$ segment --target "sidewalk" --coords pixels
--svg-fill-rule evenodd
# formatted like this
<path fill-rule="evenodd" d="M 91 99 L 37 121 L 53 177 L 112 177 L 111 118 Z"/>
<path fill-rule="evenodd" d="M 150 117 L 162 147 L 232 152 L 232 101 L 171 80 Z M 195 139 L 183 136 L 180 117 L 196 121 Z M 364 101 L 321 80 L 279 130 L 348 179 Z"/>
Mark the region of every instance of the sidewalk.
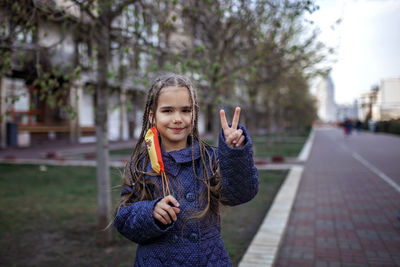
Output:
<path fill-rule="evenodd" d="M 55 141 L 51 142 L 47 142 L 42 144 L 24 148 L 11 148 L 0 150 L 0 163 L 25 164 L 40 164 L 47 165 L 70 166 L 90 166 L 95 167 L 97 163 L 96 160 L 96 143 L 71 144 L 66 141 Z M 122 149 L 132 150 L 136 140 L 128 140 L 126 141 L 115 141 L 109 142 L 109 151 Z M 110 167 L 123 167 L 129 158 L 129 154 L 125 157 L 110 155 Z"/>
<path fill-rule="evenodd" d="M 400 266 L 400 222 L 397 218 L 400 208 L 400 192 L 396 188 L 400 183 L 400 138 L 393 136 L 365 133 L 361 135 L 354 135 L 347 139 L 343 135 L 338 129 L 316 131 L 315 140 L 310 157 L 305 166 L 304 171 L 285 234 L 282 241 L 275 266 Z"/>
<path fill-rule="evenodd" d="M 63 158 L 64 155 L 71 154 L 75 154 L 96 153 L 96 143 L 81 143 L 71 144 L 65 140 L 58 140 L 56 141 L 48 141 L 28 147 L 13 147 L 5 149 L 0 149 L 0 159 L 50 159 Z M 136 141 L 131 139 L 126 141 L 113 141 L 109 142 L 109 150 L 123 149 L 132 149 Z"/>

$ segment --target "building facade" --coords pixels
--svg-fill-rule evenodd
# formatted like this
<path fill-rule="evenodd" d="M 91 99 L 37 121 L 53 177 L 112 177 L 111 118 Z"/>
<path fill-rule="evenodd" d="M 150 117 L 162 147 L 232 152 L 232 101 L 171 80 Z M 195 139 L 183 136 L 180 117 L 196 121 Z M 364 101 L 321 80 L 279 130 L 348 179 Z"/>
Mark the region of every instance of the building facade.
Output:
<path fill-rule="evenodd" d="M 400 77 L 396 78 L 390 78 L 381 80 L 375 103 L 373 104 L 372 109 L 372 119 L 376 121 L 380 121 L 396 119 L 400 119 Z"/>
<path fill-rule="evenodd" d="M 370 119 L 374 121 L 382 121 L 387 120 L 400 119 L 400 78 L 389 78 L 385 79 L 382 79 L 379 86 L 374 87 L 370 92 L 364 93 L 360 96 L 359 100 L 358 111 L 358 116 L 361 121 L 366 121 Z"/>
<path fill-rule="evenodd" d="M 5 44 L 8 42 L 12 52 L 10 67 L 1 77 L 0 84 L 0 123 L 0 147 L 4 148 L 8 146 L 25 146 L 51 139 L 68 139 L 72 142 L 87 142 L 95 140 L 95 110 L 96 102 L 93 88 L 96 86 L 96 62 L 90 62 L 90 58 L 96 58 L 95 50 L 84 32 L 75 30 L 76 19 L 89 22 L 89 18 L 83 19 L 79 9 L 71 1 L 57 0 L 51 1 L 31 1 L 26 8 L 39 16 L 35 18 L 36 31 L 24 30 L 22 25 L 13 25 L 12 15 L 4 6 L 0 11 L 1 17 L 0 21 L 5 29 L 4 34 L 0 36 L 0 41 Z M 136 121 L 141 111 L 135 108 L 128 109 L 127 105 L 141 102 L 143 88 L 134 85 L 130 77 L 125 77 L 123 81 L 110 79 L 109 86 L 111 91 L 108 109 L 108 131 L 110 140 L 125 140 L 133 136 L 135 132 L 134 126 L 141 124 Z M 81 69 L 78 77 L 65 80 L 78 65 Z M 111 68 L 116 69 L 120 59 L 115 57 L 111 62 Z M 67 15 L 68 19 L 59 19 L 62 15 Z M 52 16 L 46 16 L 46 11 L 51 12 Z M 42 74 L 41 83 L 36 82 Z M 47 95 L 44 90 L 53 90 Z"/>
<path fill-rule="evenodd" d="M 323 122 L 327 123 L 336 121 L 336 104 L 334 99 L 335 95 L 335 91 L 333 81 L 329 75 L 321 79 L 317 86 L 316 94 L 318 109 L 318 118 Z"/>

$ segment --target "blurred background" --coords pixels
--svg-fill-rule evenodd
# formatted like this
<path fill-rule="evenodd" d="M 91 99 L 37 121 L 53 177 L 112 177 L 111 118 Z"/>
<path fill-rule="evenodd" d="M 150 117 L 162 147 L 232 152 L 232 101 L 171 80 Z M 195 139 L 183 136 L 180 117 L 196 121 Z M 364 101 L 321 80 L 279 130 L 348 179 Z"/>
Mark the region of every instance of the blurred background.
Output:
<path fill-rule="evenodd" d="M 315 121 L 334 123 L 348 118 L 366 123 L 370 121 L 389 121 L 399 117 L 399 54 L 396 50 L 400 41 L 399 32 L 394 29 L 400 22 L 397 13 L 400 5 L 395 1 L 156 1 L 4 1 L 1 5 L 1 111 L 0 144 L 2 148 L 9 146 L 27 146 L 46 140 L 68 140 L 73 143 L 92 142 L 96 140 L 95 125 L 106 125 L 108 140 L 125 140 L 137 137 L 140 132 L 144 98 L 152 79 L 160 73 L 169 71 L 185 74 L 194 81 L 198 90 L 201 113 L 199 126 L 201 134 L 216 132 L 219 128 L 217 110 L 221 107 L 230 110 L 238 104 L 243 107 L 242 121 L 251 132 L 264 133 L 303 131 Z"/>
<path fill-rule="evenodd" d="M 261 164 L 264 159 L 279 161 L 297 156 L 313 126 L 318 125 L 400 134 L 400 23 L 400 2 L 396 0 L 318 0 L 214 0 L 156 0 L 1 0 L 0 5 L 0 149 L 2 159 L 15 160 L 21 151 L 31 158 L 94 160 L 97 169 L 54 169 L 41 165 L 31 173 L 31 167 L 17 168 L 12 165 L 3 165 L 0 182 L 11 187 L 1 193 L 3 207 L 0 214 L 3 221 L 4 242 L 9 243 L 7 259 L 11 262 L 21 248 L 42 240 L 53 240 L 41 245 L 53 246 L 59 236 L 55 234 L 59 226 L 74 243 L 87 230 L 104 229 L 112 218 L 110 187 L 119 184 L 121 173 L 109 173 L 110 158 L 127 159 L 141 130 L 146 93 L 153 79 L 164 72 L 173 72 L 186 75 L 193 81 L 197 90 L 200 109 L 199 133 L 209 142 L 214 144 L 220 128 L 218 110 L 223 107 L 230 117 L 236 105 L 242 108 L 240 123 L 245 125 L 254 138 L 255 156 Z M 65 194 L 66 198 L 57 206 L 38 205 L 28 217 L 13 217 L 8 204 L 17 201 L 6 193 L 31 186 L 32 176 L 25 181 L 15 179 L 32 175 L 38 179 L 37 193 L 24 200 L 30 203 L 44 192 L 48 195 L 47 203 Z M 27 221 L 40 214 L 45 222 L 53 218 L 61 224 L 39 237 L 25 234 Z M 116 259 L 111 250 L 91 252 L 88 248 L 95 243 L 91 238 L 84 256 L 89 267 L 95 258 L 108 256 L 111 265 Z M 96 243 L 105 248 L 112 242 L 121 245 L 121 237 L 111 235 L 111 231 L 96 232 Z M 54 188 L 42 189 L 59 176 L 63 182 L 73 176 L 66 192 L 52 195 Z M 58 155 L 56 147 L 83 147 L 89 144 L 97 145 L 97 150 Z M 86 198 L 78 200 L 79 207 L 63 206 L 73 192 L 83 190 Z M 61 254 L 70 252 L 60 249 L 48 264 L 65 260 Z M 80 188 L 80 175 L 94 178 Z M 280 177 L 275 183 L 278 189 L 286 172 L 267 177 Z M 125 251 L 126 262 L 132 262 L 130 251 Z M 31 230 L 41 228 L 43 221 L 35 223 Z M 19 214 L 25 214 L 27 208 L 21 205 Z M 59 212 L 60 207 L 65 208 L 67 217 Z M 46 260 L 34 258 L 41 266 Z M 89 204 L 95 201 L 97 193 L 97 206 Z M 229 250 L 230 256 L 235 257 L 233 250 Z M 17 236 L 18 243 L 10 242 Z M 96 179 L 98 187 L 94 189 Z"/>
<path fill-rule="evenodd" d="M 323 64 L 334 50 L 326 46 L 318 40 L 316 27 L 304 17 L 318 9 L 313 1 L 63 1 L 2 1 L 2 60 L 2 148 L 7 145 L 7 122 L 9 126 L 9 134 L 16 135 L 10 128 L 18 126 L 17 137 L 19 146 L 30 145 L 45 139 L 68 139 L 72 142 L 84 142 L 95 141 L 95 123 L 107 125 L 108 139 L 113 140 L 136 138 L 140 132 L 145 94 L 152 79 L 165 70 L 185 74 L 195 82 L 198 92 L 201 111 L 200 132 L 205 133 L 219 130 L 219 118 L 215 115 L 219 107 L 229 109 L 239 104 L 243 109 L 242 122 L 252 131 L 262 131 L 299 130 L 310 125 L 316 118 L 316 101 L 309 91 L 309 82 L 311 78 L 329 73 L 329 65 Z M 106 119 L 96 121 L 96 109 L 107 110 Z M 8 145 L 15 144 L 9 139 Z"/>

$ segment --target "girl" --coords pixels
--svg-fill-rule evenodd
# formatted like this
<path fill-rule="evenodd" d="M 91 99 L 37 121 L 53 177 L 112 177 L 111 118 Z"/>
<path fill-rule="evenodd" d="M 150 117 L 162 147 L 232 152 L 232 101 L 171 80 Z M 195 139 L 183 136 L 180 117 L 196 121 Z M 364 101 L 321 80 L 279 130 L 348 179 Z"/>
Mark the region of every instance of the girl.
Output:
<path fill-rule="evenodd" d="M 240 108 L 236 108 L 232 124 L 228 125 L 224 111 L 220 111 L 222 130 L 220 134 L 218 148 L 211 147 L 200 139 L 198 129 L 198 119 L 199 109 L 194 88 L 188 78 L 175 74 L 168 74 L 155 80 L 148 93 L 143 119 L 142 132 L 134 149 L 130 161 L 125 170 L 121 201 L 117 210 L 114 225 L 123 236 L 139 244 L 136 255 L 135 266 L 232 266 L 221 238 L 219 208 L 220 204 L 237 205 L 251 200 L 258 192 L 258 175 L 253 161 L 252 143 L 244 127 L 238 125 Z M 150 150 L 145 144 L 152 146 L 146 135 L 159 132 L 153 143 L 160 143 L 160 153 L 166 172 L 154 171 L 157 163 L 152 160 Z"/>

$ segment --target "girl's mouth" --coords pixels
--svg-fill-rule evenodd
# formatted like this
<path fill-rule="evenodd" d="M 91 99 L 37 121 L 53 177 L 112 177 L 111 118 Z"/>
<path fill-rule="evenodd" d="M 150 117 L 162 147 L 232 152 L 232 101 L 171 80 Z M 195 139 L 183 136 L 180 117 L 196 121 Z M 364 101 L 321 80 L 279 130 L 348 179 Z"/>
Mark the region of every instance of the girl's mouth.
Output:
<path fill-rule="evenodd" d="M 183 128 L 171 128 L 171 130 L 175 133 L 179 133 L 183 131 L 185 129 Z"/>

